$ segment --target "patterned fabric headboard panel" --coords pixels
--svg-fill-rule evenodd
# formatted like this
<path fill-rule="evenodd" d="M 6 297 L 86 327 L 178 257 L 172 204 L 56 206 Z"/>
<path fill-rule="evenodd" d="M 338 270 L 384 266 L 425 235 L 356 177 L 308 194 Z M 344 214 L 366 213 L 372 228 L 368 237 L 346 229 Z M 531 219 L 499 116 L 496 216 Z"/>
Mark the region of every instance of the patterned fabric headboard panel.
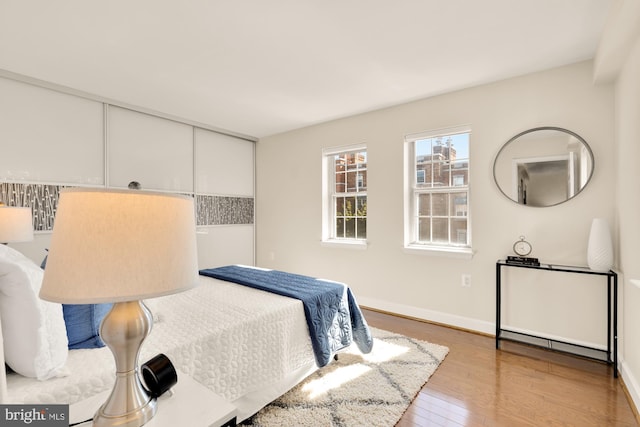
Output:
<path fill-rule="evenodd" d="M 53 222 L 58 203 L 60 190 L 65 187 L 57 185 L 12 183 L 0 182 L 0 202 L 4 202 L 7 206 L 32 207 L 34 228 L 35 231 L 51 231 L 53 228 Z"/>

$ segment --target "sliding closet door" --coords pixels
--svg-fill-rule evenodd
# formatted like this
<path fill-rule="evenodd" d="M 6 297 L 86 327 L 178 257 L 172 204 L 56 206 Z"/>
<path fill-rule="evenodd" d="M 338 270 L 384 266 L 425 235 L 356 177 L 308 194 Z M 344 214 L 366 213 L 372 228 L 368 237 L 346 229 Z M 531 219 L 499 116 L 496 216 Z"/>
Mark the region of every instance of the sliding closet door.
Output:
<path fill-rule="evenodd" d="M 104 186 L 103 135 L 103 107 L 101 103 L 8 79 L 0 78 L 0 139 L 3 148 L 0 154 L 0 181 L 24 183 L 47 183 Z"/>
<path fill-rule="evenodd" d="M 126 188 L 130 181 L 139 181 L 144 189 L 188 193 L 193 193 L 193 128 L 185 124 L 118 107 L 109 106 L 108 123 L 108 153 L 109 187 Z"/>
<path fill-rule="evenodd" d="M 195 171 L 196 183 L 195 187 L 198 216 L 198 243 L 200 269 L 231 264 L 254 265 L 254 143 L 252 142 L 197 128 L 195 128 Z"/>
<path fill-rule="evenodd" d="M 101 187 L 105 185 L 104 152 L 103 103 L 6 78 L 0 78 L 0 201 L 11 206 L 27 206 L 32 208 L 34 228 L 36 232 L 33 242 L 17 243 L 11 245 L 39 264 L 46 254 L 45 249 L 50 246 L 50 234 L 57 205 L 59 189 L 63 186 L 80 186 Z"/>
<path fill-rule="evenodd" d="M 32 250 L 24 250 L 34 261 L 40 262 L 49 243 L 60 188 L 67 186 L 126 188 L 131 180 L 140 182 L 144 190 L 184 194 L 194 198 L 198 227 L 199 260 L 201 268 L 232 264 L 254 264 L 254 142 L 228 136 L 180 122 L 86 98 L 82 95 L 68 93 L 0 76 L 0 139 L 3 148 L 0 154 L 0 201 L 13 205 L 31 206 L 34 213 L 34 227 L 38 233 Z"/>

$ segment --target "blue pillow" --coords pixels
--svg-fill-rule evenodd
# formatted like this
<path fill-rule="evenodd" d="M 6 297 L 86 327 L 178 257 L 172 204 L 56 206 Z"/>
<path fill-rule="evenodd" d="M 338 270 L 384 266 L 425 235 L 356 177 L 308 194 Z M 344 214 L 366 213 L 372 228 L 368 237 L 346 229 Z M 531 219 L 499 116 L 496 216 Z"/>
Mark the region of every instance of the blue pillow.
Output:
<path fill-rule="evenodd" d="M 99 328 L 102 320 L 112 307 L 111 303 L 104 304 L 63 304 L 63 315 L 65 323 L 68 341 L 68 349 L 75 349 L 99 348 L 106 346 L 99 335 Z M 43 260 L 40 267 L 45 270 L 48 254 Z"/>
<path fill-rule="evenodd" d="M 63 304 L 63 314 L 67 332 L 68 342 L 68 349 L 77 349 L 98 348 L 106 346 L 99 335 L 99 328 L 102 320 L 112 307 L 111 303 L 104 304 Z"/>

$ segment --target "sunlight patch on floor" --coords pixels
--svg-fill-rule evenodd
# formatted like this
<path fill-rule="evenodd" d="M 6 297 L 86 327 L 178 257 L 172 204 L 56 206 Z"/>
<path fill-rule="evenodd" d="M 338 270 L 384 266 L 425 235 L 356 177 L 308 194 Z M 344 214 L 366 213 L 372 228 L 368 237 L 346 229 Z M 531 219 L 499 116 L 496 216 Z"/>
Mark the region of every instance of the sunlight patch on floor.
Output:
<path fill-rule="evenodd" d="M 302 388 L 303 392 L 308 393 L 308 398 L 312 400 L 327 393 L 328 391 L 339 388 L 341 386 L 365 374 L 371 370 L 371 368 L 365 365 L 359 364 L 352 365 L 341 367 L 321 378 L 311 381 Z"/>
<path fill-rule="evenodd" d="M 386 362 L 398 357 L 406 353 L 410 350 L 408 347 L 375 339 L 372 351 L 368 354 L 363 354 L 362 357 L 366 362 L 376 364 Z"/>
<path fill-rule="evenodd" d="M 336 389 L 365 374 L 373 369 L 364 364 L 358 363 L 353 363 L 346 366 L 342 366 L 327 374 L 320 378 L 311 381 L 302 388 L 302 392 L 307 393 L 309 399 L 312 400 L 324 395 L 330 391 Z M 406 353 L 410 350 L 408 347 L 375 339 L 372 352 L 368 354 L 362 354 L 356 349 L 348 352 L 370 364 L 378 364 L 390 361 Z M 337 357 L 351 357 L 344 354 Z"/>

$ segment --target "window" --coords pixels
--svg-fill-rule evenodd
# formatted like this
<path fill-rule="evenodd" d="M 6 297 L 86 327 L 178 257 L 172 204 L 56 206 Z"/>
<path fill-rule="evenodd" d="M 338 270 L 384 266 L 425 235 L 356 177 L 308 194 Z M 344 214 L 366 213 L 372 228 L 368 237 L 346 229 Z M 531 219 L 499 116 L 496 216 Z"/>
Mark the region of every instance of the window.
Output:
<path fill-rule="evenodd" d="M 461 127 L 407 136 L 405 140 L 406 165 L 405 218 L 405 247 L 412 249 L 429 249 L 455 252 L 470 253 L 471 241 L 469 215 L 469 168 L 470 128 Z"/>
<path fill-rule="evenodd" d="M 367 195 L 367 157 L 366 146 L 354 146 L 323 150 L 323 241 L 337 243 L 364 243 L 366 239 Z"/>

